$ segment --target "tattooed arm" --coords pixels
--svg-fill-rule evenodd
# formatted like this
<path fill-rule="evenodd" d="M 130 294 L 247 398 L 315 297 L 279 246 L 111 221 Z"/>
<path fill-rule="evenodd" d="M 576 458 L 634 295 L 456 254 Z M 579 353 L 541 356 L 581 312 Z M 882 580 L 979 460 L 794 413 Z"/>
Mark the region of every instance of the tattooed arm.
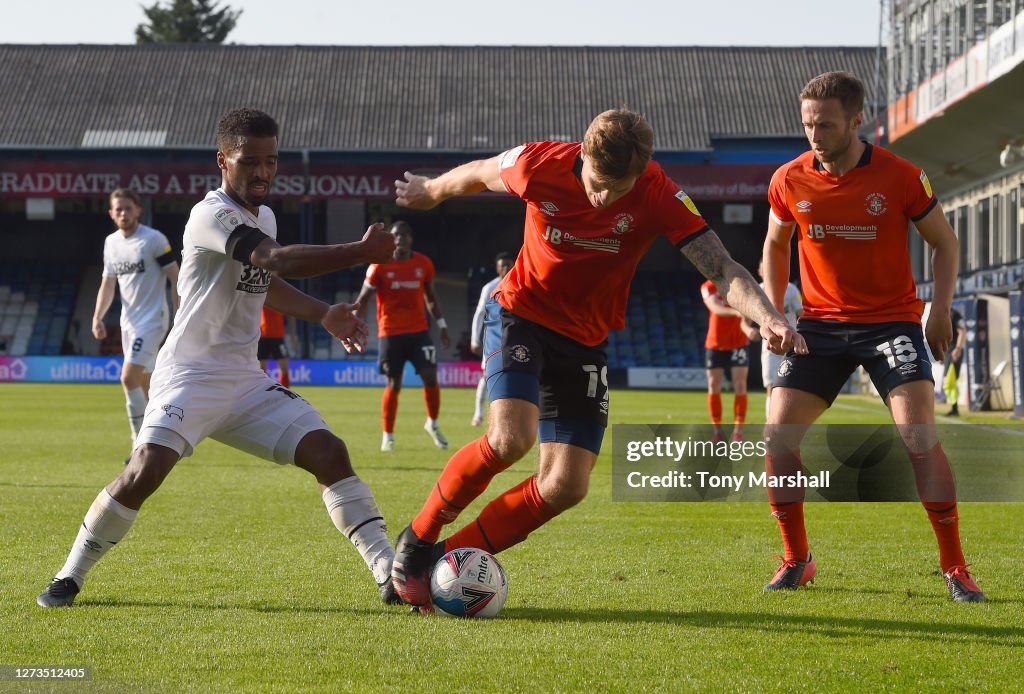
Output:
<path fill-rule="evenodd" d="M 705 277 L 715 283 L 730 305 L 747 319 L 760 325 L 760 332 L 772 353 L 783 354 L 791 348 L 800 353 L 806 353 L 807 349 L 803 339 L 777 310 L 746 269 L 732 259 L 717 235 L 710 230 L 683 246 L 682 252 Z"/>

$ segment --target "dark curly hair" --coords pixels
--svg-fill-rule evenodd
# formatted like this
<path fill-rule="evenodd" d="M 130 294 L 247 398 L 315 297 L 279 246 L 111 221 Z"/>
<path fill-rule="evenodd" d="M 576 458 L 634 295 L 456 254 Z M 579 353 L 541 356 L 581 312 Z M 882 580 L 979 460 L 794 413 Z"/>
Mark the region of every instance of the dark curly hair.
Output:
<path fill-rule="evenodd" d="M 218 123 L 216 137 L 219 150 L 225 152 L 238 148 L 245 137 L 277 137 L 279 128 L 277 122 L 270 116 L 264 112 L 253 109 L 238 109 L 228 113 L 222 117 Z"/>

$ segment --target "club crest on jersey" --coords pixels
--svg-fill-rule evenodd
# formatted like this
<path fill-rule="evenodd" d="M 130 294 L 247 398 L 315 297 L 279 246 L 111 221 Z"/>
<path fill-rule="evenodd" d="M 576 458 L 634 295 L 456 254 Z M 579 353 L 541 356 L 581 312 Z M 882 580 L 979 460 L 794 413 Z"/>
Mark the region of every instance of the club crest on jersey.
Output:
<path fill-rule="evenodd" d="M 530 351 L 525 345 L 514 345 L 509 350 L 509 354 L 512 359 L 520 363 L 527 363 L 530 359 Z"/>
<path fill-rule="evenodd" d="M 541 212 L 550 216 L 554 216 L 559 210 L 559 209 L 555 203 L 547 201 L 541 203 L 541 207 L 540 210 Z"/>
<path fill-rule="evenodd" d="M 621 213 L 616 216 L 614 225 L 612 229 L 613 233 L 618 234 L 624 234 L 632 230 L 632 225 L 634 221 L 634 217 L 629 213 Z"/>
<path fill-rule="evenodd" d="M 883 214 L 887 211 L 886 200 L 885 196 L 880 193 L 871 193 L 866 196 L 866 210 L 870 215 L 879 216 Z"/>
<path fill-rule="evenodd" d="M 414 272 L 415 272 L 415 276 L 418 278 L 422 278 L 424 273 L 423 272 L 422 268 L 416 268 Z"/>
<path fill-rule="evenodd" d="M 690 212 L 696 216 L 700 216 L 698 209 L 690 197 L 682 190 L 680 190 L 674 196 L 684 204 Z"/>
<path fill-rule="evenodd" d="M 214 216 L 217 221 L 224 229 L 230 233 L 234 230 L 234 228 L 241 224 L 241 218 L 235 210 L 228 208 L 223 208 L 215 212 Z"/>

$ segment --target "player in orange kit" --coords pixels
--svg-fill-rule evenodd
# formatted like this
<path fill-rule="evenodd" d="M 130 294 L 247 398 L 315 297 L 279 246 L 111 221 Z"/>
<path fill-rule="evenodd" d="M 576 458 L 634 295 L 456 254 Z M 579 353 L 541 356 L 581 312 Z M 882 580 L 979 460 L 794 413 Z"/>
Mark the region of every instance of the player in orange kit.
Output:
<path fill-rule="evenodd" d="M 290 387 L 289 351 L 285 341 L 286 335 L 286 318 L 283 314 L 268 307 L 264 306 L 261 313 L 260 336 L 257 346 L 257 357 L 261 369 L 269 373 L 267 367 L 267 360 L 276 360 L 280 374 L 279 381 L 285 388 Z"/>
<path fill-rule="evenodd" d="M 500 340 L 485 329 L 486 376 L 491 405 L 487 434 L 461 448 L 448 463 L 419 514 L 400 535 L 392 578 L 398 592 L 408 602 L 421 606 L 429 602 L 429 570 L 435 557 L 452 548 L 473 546 L 497 553 L 525 539 L 528 534 L 584 498 L 608 420 L 607 358 L 605 346 L 609 330 L 623 328 L 630 281 L 642 256 L 659 236 L 666 236 L 704 275 L 722 287 L 731 305 L 761 326 L 761 333 L 776 352 L 795 343 L 803 351 L 799 336 L 771 304 L 748 272 L 733 260 L 699 214 L 693 202 L 651 159 L 653 130 L 639 114 L 621 108 L 600 114 L 589 126 L 583 142 L 530 142 L 493 157 L 462 165 L 432 180 L 407 173 L 396 185 L 399 205 L 426 210 L 454 196 L 487 190 L 515 194 L 527 203 L 523 247 L 513 267 L 487 304 L 485 323 L 501 325 Z M 539 471 L 494 498 L 471 523 L 443 542 L 437 542 L 443 527 L 484 491 L 493 477 L 527 454 L 540 434 Z"/>
<path fill-rule="evenodd" d="M 428 257 L 412 250 L 413 237 L 410 226 L 403 221 L 393 223 L 390 229 L 396 244 L 393 258 L 386 263 L 370 265 L 358 300 L 357 316 L 365 317 L 370 295 L 376 292 L 379 345 L 379 368 L 388 380 L 382 399 L 382 452 L 394 451 L 394 427 L 405 362 L 411 362 L 423 381 L 427 415 L 424 429 L 438 448 L 446 449 L 449 443 L 439 428 L 440 389 L 437 379 L 437 352 L 429 333 L 425 305 L 439 327 L 442 346 L 446 349 L 450 343 L 447 325 L 434 289 L 434 265 Z"/>
<path fill-rule="evenodd" d="M 714 428 L 714 441 L 725 441 L 725 433 L 722 427 L 722 407 L 721 392 L 725 369 L 729 368 L 734 390 L 734 424 L 732 441 L 743 441 L 742 430 L 747 410 L 748 338 L 742 325 L 743 319 L 741 314 L 730 306 L 711 281 L 706 281 L 701 286 L 701 295 L 709 313 L 708 331 L 705 343 L 705 363 L 708 382 L 708 404 L 711 421 Z"/>
<path fill-rule="evenodd" d="M 864 101 L 864 84 L 848 73 L 830 72 L 811 79 L 801 93 L 801 116 L 811 150 L 776 170 L 769 189 L 771 212 L 764 249 L 765 289 L 781 309 L 790 268 L 790 239 L 797 232 L 804 311 L 798 326 L 810 353 L 788 355 L 779 367 L 765 437 L 769 449 L 766 464 L 769 475 L 791 475 L 801 466 L 799 446 L 804 432 L 830 406 L 854 369 L 862 364 L 889 409 L 909 454 L 920 495 L 938 541 L 941 570 L 952 598 L 960 602 L 983 602 L 985 597 L 968 572 L 959 538 L 956 493 L 949 464 L 935 431 L 932 375 L 925 339 L 937 359 L 942 360 L 951 340 L 950 308 L 958 266 L 958 242 L 934 196 L 926 174 L 906 160 L 857 138 Z M 785 558 L 766 590 L 795 589 L 813 578 L 817 567 L 808 547 L 804 522 L 802 493 L 789 497 L 769 487 L 769 499 L 783 536 Z M 932 309 L 924 332 L 921 326 L 923 303 L 917 296 L 908 252 L 908 229 L 911 221 L 933 251 L 934 292 Z"/>

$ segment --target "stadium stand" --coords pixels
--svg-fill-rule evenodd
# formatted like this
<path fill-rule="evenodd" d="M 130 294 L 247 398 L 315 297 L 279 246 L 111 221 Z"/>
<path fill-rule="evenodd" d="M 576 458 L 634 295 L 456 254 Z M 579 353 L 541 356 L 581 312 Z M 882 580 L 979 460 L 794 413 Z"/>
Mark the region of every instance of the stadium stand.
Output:
<path fill-rule="evenodd" d="M 0 268 L 0 275 L 3 279 L 0 285 L 0 353 L 14 356 L 31 355 L 56 355 L 61 353 L 68 327 L 76 293 L 75 289 L 80 268 L 72 264 L 37 264 L 30 267 L 4 263 Z"/>
<path fill-rule="evenodd" d="M 689 274 L 664 272 L 638 275 L 632 285 L 624 330 L 612 332 L 609 336 L 608 348 L 609 366 L 613 368 L 626 368 L 640 366 L 673 367 L 701 367 L 703 351 L 703 336 L 706 332 L 707 318 L 702 306 L 694 302 L 699 295 L 699 279 Z"/>

